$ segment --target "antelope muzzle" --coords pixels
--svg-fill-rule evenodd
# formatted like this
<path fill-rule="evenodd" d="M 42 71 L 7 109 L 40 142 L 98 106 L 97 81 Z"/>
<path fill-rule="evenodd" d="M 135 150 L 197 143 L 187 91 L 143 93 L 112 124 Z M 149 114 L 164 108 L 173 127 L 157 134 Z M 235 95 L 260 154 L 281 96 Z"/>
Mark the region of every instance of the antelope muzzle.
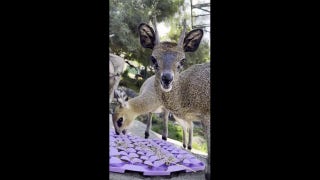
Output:
<path fill-rule="evenodd" d="M 173 77 L 172 73 L 165 73 L 161 75 L 161 85 L 163 90 L 167 92 L 171 90 L 172 86 Z"/>

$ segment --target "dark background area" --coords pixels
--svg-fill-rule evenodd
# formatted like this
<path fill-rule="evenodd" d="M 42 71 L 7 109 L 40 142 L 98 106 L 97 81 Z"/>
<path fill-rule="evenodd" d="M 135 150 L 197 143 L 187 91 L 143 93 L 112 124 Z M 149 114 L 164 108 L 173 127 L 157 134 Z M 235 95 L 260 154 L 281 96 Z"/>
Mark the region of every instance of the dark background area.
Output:
<path fill-rule="evenodd" d="M 107 110 L 107 81 L 104 76 L 108 69 L 105 63 L 107 45 L 105 44 L 107 32 L 105 15 L 106 11 L 105 2 L 58 1 L 33 3 L 27 2 L 15 4 L 8 16 L 8 25 L 3 26 L 9 33 L 7 47 L 13 47 L 6 59 L 10 68 L 5 78 L 9 77 L 8 84 L 4 84 L 6 101 L 2 101 L 12 110 L 4 109 L 8 116 L 2 120 L 9 124 L 2 127 L 10 131 L 4 135 L 9 145 L 3 145 L 11 155 L 5 154 L 9 159 L 5 166 L 10 168 L 10 177 L 20 176 L 35 179 L 57 178 L 62 179 L 106 179 L 108 175 L 107 166 L 108 133 Z M 302 78 L 305 70 L 303 65 L 307 56 L 304 39 L 309 34 L 302 32 L 307 23 L 295 9 L 302 9 L 301 4 L 273 4 L 269 3 L 216 1 L 212 3 L 213 21 L 213 39 L 214 43 L 212 47 L 213 77 L 216 81 L 213 89 L 214 99 L 216 139 L 213 143 L 215 150 L 215 179 L 243 178 L 248 179 L 272 178 L 304 175 L 301 170 L 308 164 L 302 159 L 308 159 L 300 149 L 307 149 L 306 141 L 311 136 L 305 134 L 302 124 L 309 116 L 307 104 L 308 94 L 303 91 L 310 78 Z M 290 5 L 295 5 L 293 9 Z"/>

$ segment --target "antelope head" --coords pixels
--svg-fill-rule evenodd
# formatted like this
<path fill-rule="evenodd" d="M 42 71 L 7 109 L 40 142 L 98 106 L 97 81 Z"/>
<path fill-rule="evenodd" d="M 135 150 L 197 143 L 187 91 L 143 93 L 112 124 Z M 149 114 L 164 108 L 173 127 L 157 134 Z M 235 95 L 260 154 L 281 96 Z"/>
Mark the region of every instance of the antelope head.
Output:
<path fill-rule="evenodd" d="M 186 34 L 185 25 L 181 35 L 179 39 L 178 43 L 168 42 L 160 42 L 158 32 L 153 30 L 154 29 L 147 24 L 143 23 L 139 25 L 138 29 L 140 40 L 142 47 L 152 49 L 152 54 L 150 58 L 155 70 L 156 74 L 156 81 L 160 81 L 162 91 L 167 92 L 171 91 L 173 84 L 178 77 L 178 73 L 182 66 L 185 61 L 185 52 L 192 52 L 196 51 L 200 43 L 203 36 L 203 30 L 199 29 L 195 29 Z"/>

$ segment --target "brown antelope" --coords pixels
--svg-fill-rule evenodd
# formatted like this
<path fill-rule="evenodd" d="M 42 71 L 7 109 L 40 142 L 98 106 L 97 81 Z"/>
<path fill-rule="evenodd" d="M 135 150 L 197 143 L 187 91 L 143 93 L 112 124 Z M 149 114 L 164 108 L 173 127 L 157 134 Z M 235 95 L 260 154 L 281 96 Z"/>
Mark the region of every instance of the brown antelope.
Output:
<path fill-rule="evenodd" d="M 208 164 L 206 168 L 206 178 L 210 180 L 210 135 L 211 131 L 210 126 L 210 63 L 206 63 L 194 65 L 185 70 L 186 71 L 179 72 L 180 68 L 185 60 L 185 52 L 193 52 L 197 50 L 203 35 L 203 30 L 199 29 L 194 29 L 185 35 L 185 27 L 179 39 L 178 43 L 168 42 L 160 42 L 157 31 L 155 32 L 148 24 L 143 23 L 139 25 L 138 30 L 140 38 L 140 42 L 143 47 L 152 49 L 151 60 L 155 69 L 155 80 L 154 84 L 156 93 L 161 104 L 164 107 L 174 114 L 175 118 L 182 121 L 191 122 L 194 120 L 201 120 L 207 140 L 208 150 Z"/>
<path fill-rule="evenodd" d="M 109 54 L 109 103 L 111 103 L 113 99 L 114 94 L 114 90 L 117 89 L 120 80 L 120 76 L 124 69 L 124 65 L 125 61 L 120 57 L 116 55 L 112 54 Z"/>
<path fill-rule="evenodd" d="M 115 91 L 115 97 L 121 106 L 116 107 L 113 116 L 113 122 L 115 126 L 116 132 L 118 135 L 121 132 L 125 133 L 132 123 L 134 119 L 138 116 L 142 114 L 148 114 L 147 126 L 145 132 L 145 138 L 148 138 L 152 123 L 152 113 L 157 113 L 164 112 L 164 116 L 162 138 L 163 140 L 167 140 L 168 134 L 168 123 L 169 111 L 162 107 L 160 101 L 159 101 L 155 92 L 155 88 L 154 84 L 155 76 L 152 76 L 145 81 L 141 87 L 139 95 L 129 100 L 128 99 L 125 92 L 118 90 Z M 185 121 L 181 121 L 177 120 L 180 125 L 182 126 L 183 130 L 183 147 L 186 148 L 186 132 L 189 131 L 189 135 L 188 148 L 190 150 L 192 149 L 192 145 L 193 127 L 191 121 L 191 125 L 186 123 Z"/>

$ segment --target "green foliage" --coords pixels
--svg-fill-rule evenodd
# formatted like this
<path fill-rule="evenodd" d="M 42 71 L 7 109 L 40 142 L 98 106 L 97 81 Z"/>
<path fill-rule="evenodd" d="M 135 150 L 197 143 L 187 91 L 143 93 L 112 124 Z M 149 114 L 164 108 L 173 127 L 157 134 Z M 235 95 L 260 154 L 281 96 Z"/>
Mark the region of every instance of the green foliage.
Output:
<path fill-rule="evenodd" d="M 148 23 L 152 18 L 155 14 L 157 17 L 157 21 L 160 22 L 174 15 L 178 11 L 178 7 L 181 0 L 137 0 L 133 1 L 123 0 L 110 0 L 109 7 L 109 33 L 115 35 L 109 39 L 110 47 L 114 53 L 118 55 L 125 54 L 125 58 L 129 60 L 135 60 L 139 62 L 145 66 L 149 66 L 149 56 L 152 50 L 141 48 L 140 42 L 138 38 L 138 33 L 137 28 L 140 23 L 144 22 Z"/>
<path fill-rule="evenodd" d="M 192 148 L 199 150 L 203 152 L 207 152 L 207 143 L 200 143 L 202 144 L 194 143 L 193 141 L 192 146 Z"/>
<path fill-rule="evenodd" d="M 179 125 L 175 125 L 172 121 L 168 121 L 168 138 L 176 140 L 182 142 L 183 134 L 183 130 L 181 126 Z M 159 133 L 157 134 L 162 134 L 163 128 L 163 119 L 162 119 L 157 116 L 153 114 L 152 123 L 152 131 Z M 192 148 L 196 149 L 203 152 L 207 152 L 207 144 L 206 142 L 202 143 L 197 142 L 193 142 L 192 144 Z M 193 137 L 199 136 L 204 139 L 204 135 L 201 128 L 199 127 L 194 126 L 194 132 Z M 140 121 L 146 123 L 147 116 L 143 116 L 145 117 L 143 119 L 141 115 L 139 118 Z"/>
<path fill-rule="evenodd" d="M 168 138 L 175 139 L 175 140 L 182 141 L 183 130 L 182 130 L 181 126 L 174 125 L 171 120 L 170 122 L 169 120 L 168 125 Z M 152 130 L 160 134 L 162 134 L 163 126 L 163 119 L 162 119 L 157 116 L 153 114 L 152 119 Z"/>
<path fill-rule="evenodd" d="M 184 69 L 186 69 L 191 66 L 195 64 L 198 64 L 211 61 L 210 60 L 210 50 L 208 41 L 207 41 L 204 39 L 202 39 L 200 44 L 198 48 L 195 52 L 187 53 L 186 54 L 186 61 L 184 67 Z M 177 19 L 170 20 L 170 23 L 171 28 L 167 36 L 168 36 L 169 39 L 174 42 L 177 42 L 180 36 L 183 29 L 183 26 L 181 25 L 182 19 L 181 20 Z M 187 26 L 186 29 L 186 33 L 190 32 L 191 30 L 191 28 Z"/>

